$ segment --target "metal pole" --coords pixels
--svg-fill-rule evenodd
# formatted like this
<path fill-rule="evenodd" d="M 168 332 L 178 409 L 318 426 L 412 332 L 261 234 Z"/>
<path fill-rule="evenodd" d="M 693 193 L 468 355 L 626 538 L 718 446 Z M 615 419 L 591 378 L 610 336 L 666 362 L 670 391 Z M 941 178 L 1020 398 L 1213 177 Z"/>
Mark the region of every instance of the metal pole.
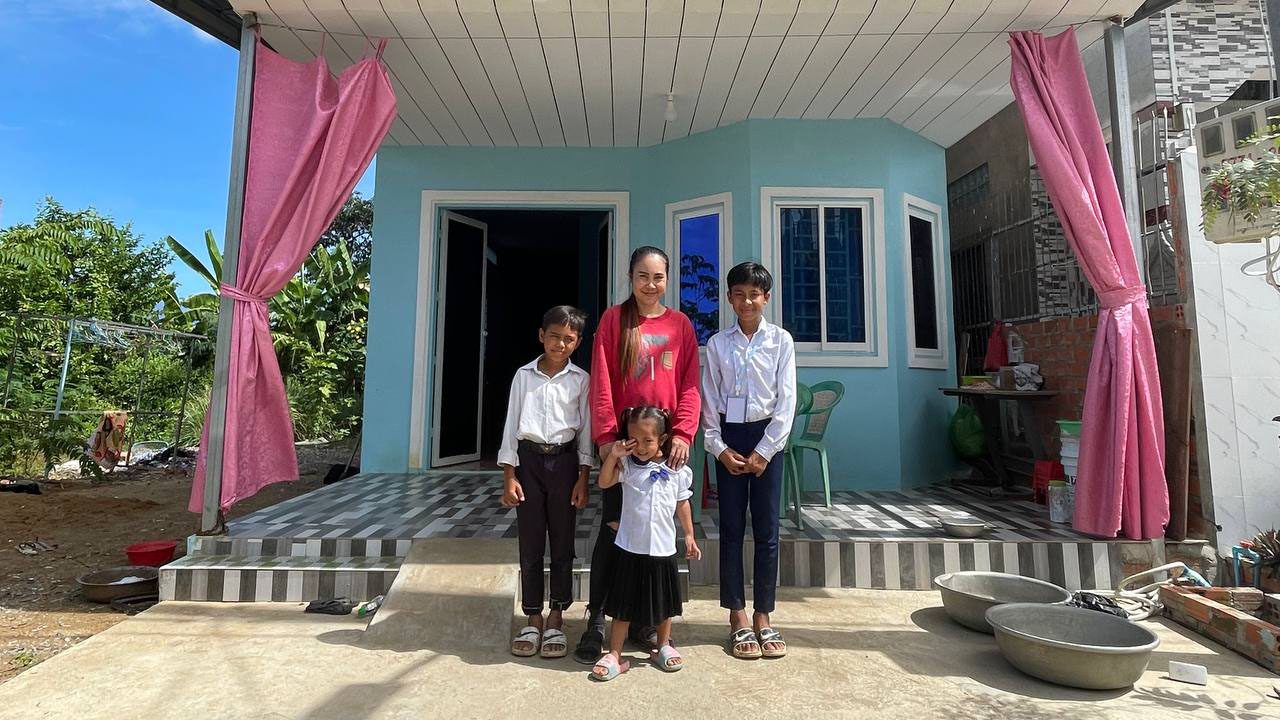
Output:
<path fill-rule="evenodd" d="M 256 14 L 246 12 L 242 21 L 238 77 L 222 273 L 222 281 L 234 285 L 237 281 L 237 273 L 245 190 L 256 44 Z M 233 315 L 233 301 L 224 295 L 219 302 L 218 326 L 210 408 L 201 522 L 201 534 L 220 534 L 225 531 L 221 518 L 220 505 L 224 454 L 225 430 Z"/>
<path fill-rule="evenodd" d="M 68 329 L 65 343 L 64 358 L 55 402 L 55 406 L 49 428 L 51 433 L 55 430 L 60 414 L 69 367 L 72 344 L 76 321 L 72 320 L 68 322 Z M 46 457 L 44 479 L 47 483 L 49 476 L 50 459 Z"/>
<path fill-rule="evenodd" d="M 187 353 L 185 369 L 183 392 L 180 404 L 175 431 L 173 446 L 173 453 L 176 458 L 177 449 L 180 444 L 182 427 L 185 417 L 185 412 L 188 399 L 191 379 L 191 374 L 193 351 L 192 343 L 187 343 L 186 349 Z"/>
<path fill-rule="evenodd" d="M 1140 277 L 1146 278 L 1146 265 L 1141 228 L 1141 211 L 1139 199 L 1134 142 L 1135 130 L 1129 88 L 1124 26 L 1114 21 L 1108 25 L 1104 35 L 1108 78 L 1112 147 L 1111 158 L 1126 217 Z"/>
<path fill-rule="evenodd" d="M 149 358 L 151 350 L 151 343 L 148 341 L 144 349 L 144 355 L 140 371 L 139 384 L 133 411 L 138 420 L 132 427 L 136 428 L 140 426 L 142 401 L 145 385 L 146 374 L 149 362 Z M 132 446 L 139 435 L 136 429 L 132 432 L 128 434 L 132 436 L 128 442 L 125 459 L 125 466 L 128 467 L 131 461 L 131 454 Z"/>
<path fill-rule="evenodd" d="M 13 373 L 13 369 L 18 348 L 20 341 L 20 334 L 24 316 L 20 315 L 15 318 L 14 325 L 13 345 L 10 352 L 8 362 L 3 397 L 0 401 L 0 409 L 7 408 L 7 402 L 10 391 Z"/>
<path fill-rule="evenodd" d="M 1272 78 L 1272 98 L 1280 97 L 1280 74 L 1277 70 L 1277 62 L 1280 58 L 1280 0 L 1265 0 L 1265 7 L 1266 22 L 1263 28 L 1268 36 L 1268 57 Z M 1263 10 L 1263 3 L 1259 2 L 1259 9 L 1261 15 Z"/>

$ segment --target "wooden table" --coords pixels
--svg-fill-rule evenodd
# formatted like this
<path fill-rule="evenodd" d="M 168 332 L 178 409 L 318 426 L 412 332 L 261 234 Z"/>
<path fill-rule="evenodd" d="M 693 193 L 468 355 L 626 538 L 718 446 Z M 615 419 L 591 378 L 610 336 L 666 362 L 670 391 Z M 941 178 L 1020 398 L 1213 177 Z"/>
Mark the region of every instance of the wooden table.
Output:
<path fill-rule="evenodd" d="M 995 478 L 1003 488 L 1012 487 L 1003 460 L 1003 436 L 998 409 L 1000 401 L 1011 401 L 1016 403 L 1023 428 L 1034 458 L 1038 460 L 1049 460 L 1046 441 L 1041 435 L 1035 413 L 1033 403 L 1048 400 L 1057 396 L 1059 392 L 1047 390 L 1024 391 L 965 387 L 940 388 L 944 395 L 958 397 L 974 406 L 986 430 L 988 438 L 987 446 L 989 458 Z"/>

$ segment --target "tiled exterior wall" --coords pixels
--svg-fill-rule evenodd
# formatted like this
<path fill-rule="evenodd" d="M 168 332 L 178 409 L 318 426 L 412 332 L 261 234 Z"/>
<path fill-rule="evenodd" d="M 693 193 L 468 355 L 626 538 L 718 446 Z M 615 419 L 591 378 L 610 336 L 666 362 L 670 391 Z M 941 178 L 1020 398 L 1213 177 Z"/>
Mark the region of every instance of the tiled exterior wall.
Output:
<path fill-rule="evenodd" d="M 1180 98 L 1207 105 L 1226 100 L 1244 80 L 1264 78 L 1269 71 L 1267 41 L 1260 6 L 1265 6 L 1264 0 L 1184 0 L 1171 8 L 1173 44 Z M 1148 21 L 1152 49 L 1157 99 L 1172 100 L 1168 46 L 1164 16 L 1162 12 Z"/>

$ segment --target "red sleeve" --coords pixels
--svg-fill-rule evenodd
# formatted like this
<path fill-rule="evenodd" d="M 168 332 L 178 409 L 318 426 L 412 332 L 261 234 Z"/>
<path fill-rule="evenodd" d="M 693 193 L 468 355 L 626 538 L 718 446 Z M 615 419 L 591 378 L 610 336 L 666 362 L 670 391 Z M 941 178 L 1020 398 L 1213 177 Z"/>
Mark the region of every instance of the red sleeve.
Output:
<path fill-rule="evenodd" d="M 608 309 L 602 316 L 593 340 L 592 363 L 590 378 L 590 396 L 592 440 L 596 445 L 616 441 L 618 432 L 617 417 L 612 389 L 612 378 L 617 374 L 616 355 L 618 324 L 618 313 L 615 306 Z"/>
<path fill-rule="evenodd" d="M 696 334 L 690 321 L 686 315 L 680 313 L 681 325 L 681 338 L 680 356 L 683 366 L 677 379 L 677 407 L 674 422 L 674 434 L 692 444 L 699 427 L 701 409 L 699 351 Z"/>

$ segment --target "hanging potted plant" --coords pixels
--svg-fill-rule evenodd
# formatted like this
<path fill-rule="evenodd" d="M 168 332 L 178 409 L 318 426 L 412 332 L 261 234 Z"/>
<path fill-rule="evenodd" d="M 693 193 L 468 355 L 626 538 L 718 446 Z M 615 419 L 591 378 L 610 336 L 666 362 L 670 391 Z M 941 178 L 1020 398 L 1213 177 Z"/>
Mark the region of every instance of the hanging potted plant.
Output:
<path fill-rule="evenodd" d="M 1202 205 L 1205 227 L 1212 228 L 1215 223 L 1228 222 L 1239 231 L 1239 240 L 1261 239 L 1265 250 L 1261 256 L 1245 264 L 1241 269 L 1245 274 L 1264 277 L 1273 288 L 1280 292 L 1280 126 L 1270 126 L 1267 133 L 1248 139 L 1240 148 L 1241 158 L 1233 162 L 1224 162 L 1207 177 L 1202 194 Z"/>

